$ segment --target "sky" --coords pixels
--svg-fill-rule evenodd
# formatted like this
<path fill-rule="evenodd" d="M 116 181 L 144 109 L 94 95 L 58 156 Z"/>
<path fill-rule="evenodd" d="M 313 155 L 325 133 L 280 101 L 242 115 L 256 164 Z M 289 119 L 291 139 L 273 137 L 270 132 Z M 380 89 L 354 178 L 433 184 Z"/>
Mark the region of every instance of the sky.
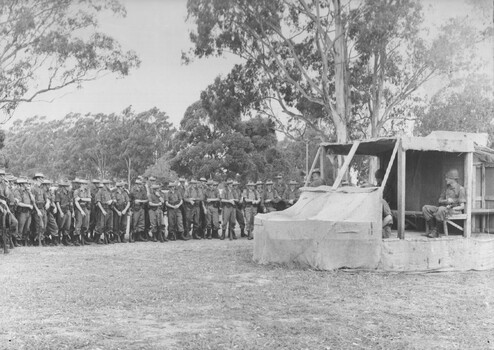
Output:
<path fill-rule="evenodd" d="M 121 0 L 127 11 L 127 16 L 123 18 L 107 13 L 101 15 L 101 31 L 111 35 L 119 41 L 124 49 L 136 51 L 142 61 L 140 68 L 131 72 L 129 76 L 119 79 L 114 76 L 108 76 L 93 82 L 86 83 L 81 89 L 71 88 L 57 94 L 57 99 L 43 98 L 44 101 L 24 104 L 17 109 L 12 120 L 23 119 L 37 115 L 53 118 L 61 118 L 71 112 L 84 114 L 89 113 L 118 113 L 130 105 L 137 113 L 156 107 L 167 113 L 174 125 L 178 127 L 187 107 L 199 99 L 201 91 L 211 84 L 217 75 L 226 75 L 236 63 L 242 62 L 238 57 L 196 59 L 188 65 L 181 64 L 181 53 L 192 47 L 189 38 L 189 32 L 193 27 L 193 23 L 186 23 L 186 0 Z M 424 0 L 424 13 L 427 21 L 433 26 L 452 16 L 464 14 L 466 8 L 465 0 Z M 486 48 L 486 55 L 492 59 L 494 54 L 491 42 Z"/>

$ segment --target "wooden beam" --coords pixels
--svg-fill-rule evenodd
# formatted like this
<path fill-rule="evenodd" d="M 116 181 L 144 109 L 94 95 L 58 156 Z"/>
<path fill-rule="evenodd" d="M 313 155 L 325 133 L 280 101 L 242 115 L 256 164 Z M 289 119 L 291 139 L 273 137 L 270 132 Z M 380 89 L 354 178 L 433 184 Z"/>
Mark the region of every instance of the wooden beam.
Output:
<path fill-rule="evenodd" d="M 334 183 L 332 187 L 332 189 L 337 189 L 339 186 L 345 174 L 349 167 L 350 163 L 353 158 L 360 143 L 360 141 L 355 141 L 352 146 L 351 150 L 350 151 L 346 157 L 343 166 L 339 169 L 337 178 Z"/>
<path fill-rule="evenodd" d="M 399 146 L 399 142 L 398 139 L 393 150 L 386 172 L 381 185 L 381 188 L 384 192 L 384 188 L 386 184 L 388 179 L 394 162 L 397 152 Z"/>
<path fill-rule="evenodd" d="M 466 153 L 464 165 L 464 171 L 465 177 L 464 182 L 464 186 L 466 193 L 466 202 L 465 209 L 466 219 L 464 233 L 464 237 L 468 239 L 471 235 L 472 229 L 472 215 L 473 193 L 473 173 L 474 169 L 473 162 L 473 152 L 468 152 L 470 153 Z"/>
<path fill-rule="evenodd" d="M 306 178 L 304 186 L 306 187 L 308 184 L 310 180 L 311 176 L 312 173 L 315 168 L 315 166 L 316 164 L 319 159 L 319 155 L 323 146 L 321 146 L 319 147 L 313 162 L 310 170 L 306 177 Z"/>
<path fill-rule="evenodd" d="M 398 215 L 397 219 L 398 231 L 398 238 L 403 239 L 405 238 L 405 212 L 406 178 L 406 150 L 404 150 L 402 146 L 402 142 L 401 137 L 398 141 L 399 145 L 398 152 L 398 167 L 397 171 L 398 183 L 397 203 Z"/>

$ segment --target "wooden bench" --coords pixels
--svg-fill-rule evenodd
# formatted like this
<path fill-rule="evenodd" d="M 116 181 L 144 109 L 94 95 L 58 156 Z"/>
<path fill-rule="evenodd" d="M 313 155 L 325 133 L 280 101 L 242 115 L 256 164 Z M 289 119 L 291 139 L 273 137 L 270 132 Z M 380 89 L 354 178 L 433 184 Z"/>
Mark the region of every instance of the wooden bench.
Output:
<path fill-rule="evenodd" d="M 464 232 L 464 228 L 467 217 L 467 214 L 456 214 L 449 217 L 444 221 L 443 222 L 443 230 L 445 235 L 448 236 L 448 224 L 449 224 L 463 232 Z M 452 221 L 460 221 L 460 219 L 463 223 L 461 226 Z"/>

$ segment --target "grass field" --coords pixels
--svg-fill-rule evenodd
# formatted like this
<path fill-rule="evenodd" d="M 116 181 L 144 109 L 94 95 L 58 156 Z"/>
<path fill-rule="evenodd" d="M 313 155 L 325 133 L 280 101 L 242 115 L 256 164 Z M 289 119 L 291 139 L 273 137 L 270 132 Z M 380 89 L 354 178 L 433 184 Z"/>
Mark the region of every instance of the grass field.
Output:
<path fill-rule="evenodd" d="M 8 255 L 0 257 L 0 349 L 494 349 L 494 271 L 457 273 L 395 274 L 338 271 L 326 272 L 257 265 L 252 262 L 252 242 L 244 239 L 232 242 L 220 240 L 159 243 L 144 243 L 81 247 L 18 247 Z"/>

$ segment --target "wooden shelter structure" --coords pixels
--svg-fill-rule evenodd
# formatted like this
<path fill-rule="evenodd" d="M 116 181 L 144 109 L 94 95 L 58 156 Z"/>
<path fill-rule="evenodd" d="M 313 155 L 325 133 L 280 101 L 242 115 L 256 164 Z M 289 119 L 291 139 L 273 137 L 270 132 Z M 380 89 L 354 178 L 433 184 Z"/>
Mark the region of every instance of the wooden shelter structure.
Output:
<path fill-rule="evenodd" d="M 494 228 L 494 150 L 488 148 L 479 141 L 479 135 L 453 132 L 435 132 L 426 137 L 400 137 L 372 139 L 347 143 L 322 143 L 312 165 L 309 177 L 316 166 L 324 170 L 324 163 L 336 155 L 346 157 L 332 186 L 323 186 L 316 188 L 302 188 L 301 198 L 297 204 L 283 212 L 258 215 L 256 222 L 258 233 L 255 238 L 254 259 L 259 262 L 297 263 L 315 268 L 330 269 L 343 267 L 392 270 L 427 270 L 434 269 L 461 270 L 494 268 Z M 464 213 L 452 217 L 445 222 L 444 233 L 440 238 L 432 239 L 425 237 L 426 229 L 422 215 L 422 206 L 426 204 L 436 205 L 444 185 L 444 175 L 451 169 L 457 169 L 460 174 L 460 183 L 465 188 L 467 200 Z M 376 156 L 381 169 L 385 169 L 385 175 L 381 186 L 368 188 L 350 187 L 340 187 L 355 155 Z M 385 189 L 394 194 L 389 204 L 395 215 L 395 238 L 381 239 L 382 221 L 381 202 Z"/>

